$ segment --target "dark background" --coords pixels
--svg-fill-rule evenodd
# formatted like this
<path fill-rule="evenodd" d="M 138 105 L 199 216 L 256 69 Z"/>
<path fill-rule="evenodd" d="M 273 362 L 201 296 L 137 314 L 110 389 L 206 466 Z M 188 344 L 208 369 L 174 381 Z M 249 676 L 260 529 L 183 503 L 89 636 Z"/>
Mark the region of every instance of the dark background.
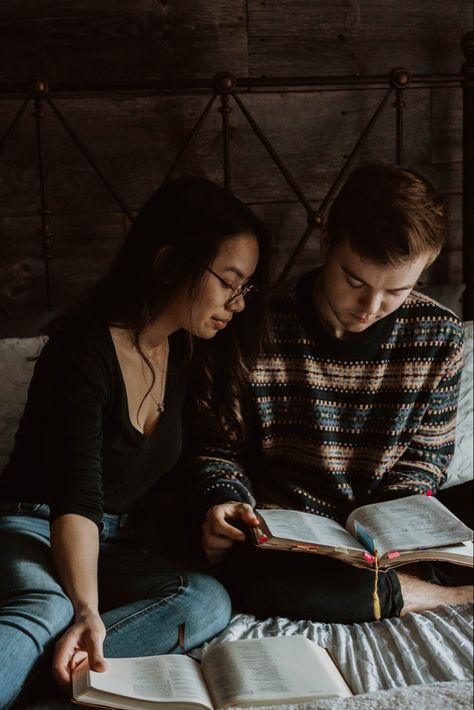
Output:
<path fill-rule="evenodd" d="M 448 2 L 437 0 L 298 0 L 288 1 L 220 0 L 47 0 L 0 2 L 0 84 L 44 77 L 54 86 L 59 81 L 183 78 L 210 78 L 223 69 L 241 77 L 382 74 L 402 65 L 415 74 L 459 72 L 462 63 L 461 38 L 472 26 L 471 0 Z M 146 96 L 85 96 L 55 99 L 123 200 L 135 213 L 163 178 L 208 98 L 201 94 Z M 128 228 L 128 221 L 91 169 L 50 110 L 46 108 L 45 130 L 49 206 L 51 213 L 54 294 L 56 307 L 71 303 L 105 270 Z M 273 91 L 242 96 L 309 200 L 317 207 L 383 95 L 383 90 Z M 0 312 L 0 334 L 29 333 L 45 310 L 38 209 L 40 202 L 32 104 L 11 136 L 0 159 L 0 301 L 14 317 L 16 331 Z M 422 172 L 444 191 L 450 214 L 450 236 L 442 258 L 427 278 L 435 284 L 461 284 L 462 97 L 460 87 L 406 90 L 405 164 Z M 235 106 L 231 112 L 232 188 L 273 226 L 277 246 L 275 275 L 305 227 L 306 214 Z M 175 174 L 197 173 L 222 182 L 221 116 L 217 104 Z M 395 159 L 395 115 L 390 106 L 364 148 L 362 159 Z M 0 91 L 0 141 L 22 101 Z M 318 262 L 317 230 L 293 273 Z"/>

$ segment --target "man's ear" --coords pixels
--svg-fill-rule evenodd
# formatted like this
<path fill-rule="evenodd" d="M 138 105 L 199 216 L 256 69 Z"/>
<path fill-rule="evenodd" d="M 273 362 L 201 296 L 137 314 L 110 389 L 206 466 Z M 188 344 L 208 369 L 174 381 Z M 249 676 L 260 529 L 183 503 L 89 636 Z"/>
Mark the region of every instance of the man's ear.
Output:
<path fill-rule="evenodd" d="M 319 242 L 320 240 L 320 254 L 324 261 L 325 260 L 329 251 L 329 237 L 326 229 L 324 227 L 320 233 Z"/>

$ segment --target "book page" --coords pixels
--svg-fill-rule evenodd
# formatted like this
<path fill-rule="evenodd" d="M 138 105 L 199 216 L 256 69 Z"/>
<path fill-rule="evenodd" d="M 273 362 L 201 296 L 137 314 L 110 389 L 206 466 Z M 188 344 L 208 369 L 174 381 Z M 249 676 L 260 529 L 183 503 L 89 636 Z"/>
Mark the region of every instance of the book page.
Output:
<path fill-rule="evenodd" d="M 443 555 L 449 555 L 453 557 L 453 558 L 457 557 L 460 559 L 464 559 L 465 561 L 470 563 L 473 559 L 474 555 L 474 547 L 472 541 L 467 541 L 457 545 L 442 547 Z"/>
<path fill-rule="evenodd" d="M 392 551 L 401 551 L 422 549 L 450 545 L 471 540 L 473 532 L 433 496 L 415 495 L 407 497 L 360 507 L 349 516 L 347 523 L 348 530 L 366 540 L 368 536 L 372 537 L 380 556 Z"/>
<path fill-rule="evenodd" d="M 308 543 L 336 548 L 346 548 L 364 552 L 365 548 L 337 522 L 329 518 L 299 511 L 279 509 L 259 509 L 255 511 L 263 518 L 271 532 L 272 536 L 300 543 Z"/>
<path fill-rule="evenodd" d="M 89 681 L 89 688 L 100 693 L 100 698 L 105 698 L 104 693 L 109 693 L 131 699 L 166 702 L 193 702 L 202 704 L 207 707 L 212 708 L 212 702 L 201 674 L 200 666 L 195 660 L 187 656 L 173 655 L 158 656 L 135 658 L 120 658 L 106 659 L 109 668 L 103 673 L 86 670 Z M 81 663 L 78 672 L 85 673 Z"/>
<path fill-rule="evenodd" d="M 346 697 L 352 694 L 327 651 L 302 636 L 292 636 L 240 640 L 212 646 L 203 658 L 202 670 L 216 708 L 224 708 L 230 705 L 235 705 L 290 701 L 294 702 L 317 697 Z"/>
<path fill-rule="evenodd" d="M 394 568 L 412 561 L 446 561 L 465 566 L 473 567 L 474 563 L 473 548 L 473 541 L 463 543 L 459 545 L 420 549 L 413 551 L 404 551 L 388 554 L 381 558 L 381 567 Z"/>

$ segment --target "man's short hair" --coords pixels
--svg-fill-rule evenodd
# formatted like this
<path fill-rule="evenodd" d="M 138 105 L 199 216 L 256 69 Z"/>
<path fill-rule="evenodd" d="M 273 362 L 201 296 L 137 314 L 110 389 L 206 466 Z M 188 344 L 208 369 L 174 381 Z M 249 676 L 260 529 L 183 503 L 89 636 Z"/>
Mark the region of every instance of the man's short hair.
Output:
<path fill-rule="evenodd" d="M 360 256 L 376 263 L 395 264 L 429 254 L 432 261 L 438 256 L 445 239 L 447 228 L 447 219 L 442 197 L 427 180 L 414 172 L 389 163 L 378 162 L 365 164 L 352 172 L 340 191 L 331 208 L 326 225 L 330 248 L 347 239 L 352 249 Z"/>

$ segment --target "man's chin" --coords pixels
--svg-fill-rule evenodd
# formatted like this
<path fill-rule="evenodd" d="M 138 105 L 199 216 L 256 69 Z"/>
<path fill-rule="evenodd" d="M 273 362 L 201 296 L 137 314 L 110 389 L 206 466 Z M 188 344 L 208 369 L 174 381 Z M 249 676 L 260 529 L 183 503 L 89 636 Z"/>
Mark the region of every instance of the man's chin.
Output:
<path fill-rule="evenodd" d="M 377 320 L 372 319 L 367 321 L 362 321 L 355 318 L 351 318 L 346 321 L 343 325 L 348 332 L 359 333 L 363 332 L 372 326 Z"/>

